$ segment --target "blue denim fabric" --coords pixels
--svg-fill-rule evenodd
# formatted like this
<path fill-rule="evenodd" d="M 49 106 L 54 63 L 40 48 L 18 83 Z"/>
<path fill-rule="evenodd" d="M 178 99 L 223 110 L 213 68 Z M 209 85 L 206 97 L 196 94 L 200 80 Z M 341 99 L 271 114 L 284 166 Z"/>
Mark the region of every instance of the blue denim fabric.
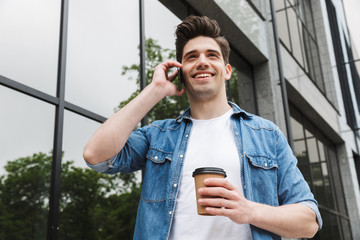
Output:
<path fill-rule="evenodd" d="M 176 119 L 170 119 L 157 121 L 132 133 L 122 151 L 108 161 L 95 165 L 87 164 L 96 171 L 111 174 L 122 172 L 130 172 L 146 168 L 144 177 L 135 230 L 134 239 L 168 239 L 173 218 L 180 181 L 183 162 L 185 156 L 192 123 L 190 119 L 190 109 L 188 109 Z M 249 200 L 273 206 L 295 203 L 301 203 L 313 209 L 317 216 L 320 229 L 322 222 L 316 201 L 301 173 L 297 167 L 297 160 L 294 156 L 285 137 L 278 127 L 269 121 L 245 112 L 233 103 L 229 102 L 234 110 L 231 120 L 232 127 L 241 163 L 241 178 L 245 197 Z M 279 236 L 251 225 L 253 239 L 281 239 Z"/>

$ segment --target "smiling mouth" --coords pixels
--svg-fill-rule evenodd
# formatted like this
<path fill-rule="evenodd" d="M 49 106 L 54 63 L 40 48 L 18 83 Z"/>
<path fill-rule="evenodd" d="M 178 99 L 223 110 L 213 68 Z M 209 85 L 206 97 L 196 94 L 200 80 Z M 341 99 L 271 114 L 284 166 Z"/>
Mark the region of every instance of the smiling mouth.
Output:
<path fill-rule="evenodd" d="M 193 75 L 193 78 L 199 78 L 197 79 L 202 78 L 212 77 L 213 75 L 214 74 L 206 73 L 201 73 Z"/>

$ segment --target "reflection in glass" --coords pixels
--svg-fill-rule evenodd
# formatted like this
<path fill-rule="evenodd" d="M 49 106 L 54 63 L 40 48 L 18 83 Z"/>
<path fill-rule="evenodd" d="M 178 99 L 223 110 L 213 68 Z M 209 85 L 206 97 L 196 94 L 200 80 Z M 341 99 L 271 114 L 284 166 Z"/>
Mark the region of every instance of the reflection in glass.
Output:
<path fill-rule="evenodd" d="M 321 167 L 320 163 L 312 163 L 311 165 L 311 169 L 313 180 L 314 193 L 316 197 L 316 198 L 319 202 L 321 204 L 327 205 L 327 201 L 324 187 L 324 183 L 323 181 Z"/>
<path fill-rule="evenodd" d="M 304 140 L 296 140 L 298 141 L 294 141 L 294 153 L 298 161 L 298 167 L 306 180 L 310 187 L 312 187 L 311 179 L 312 181 L 311 175 L 311 171 L 309 165 L 309 161 Z"/>
<path fill-rule="evenodd" d="M 309 157 L 310 162 L 317 162 L 319 161 L 319 157 L 317 147 L 316 139 L 314 138 L 308 138 L 307 141 L 307 145 Z"/>
<path fill-rule="evenodd" d="M 91 239 L 131 239 L 133 234 L 134 227 L 140 191 L 140 185 L 136 173 L 111 175 L 98 173 L 86 166 L 82 156 L 82 152 L 85 145 L 88 140 L 99 126 L 99 124 L 76 114 L 65 111 L 64 132 L 64 141 L 63 146 L 64 156 L 62 162 L 61 185 L 60 213 L 59 220 L 59 239 Z"/>
<path fill-rule="evenodd" d="M 60 0 L 49 1 L 45 0 L 30 1 L 26 0 L 2 0 L 0 4 L 0 75 L 1 75 L 31 87 L 55 96 L 56 85 L 59 36 L 60 16 Z"/>
<path fill-rule="evenodd" d="M 328 174 L 327 166 L 326 162 L 322 162 L 324 163 L 321 163 L 321 166 L 324 179 L 325 194 L 326 196 L 328 207 L 332 209 L 335 209 L 334 199 L 333 196 L 333 192 L 331 186 L 330 178 Z"/>
<path fill-rule="evenodd" d="M 236 103 L 243 109 L 248 112 L 252 113 L 257 114 L 257 109 L 256 105 L 257 103 L 252 74 L 252 67 L 243 61 L 244 60 L 235 53 L 233 51 L 230 56 L 230 63 L 232 66 L 232 72 L 231 77 L 229 81 L 230 89 L 227 94 L 229 99 L 230 100 Z"/>
<path fill-rule="evenodd" d="M 296 137 L 297 128 L 305 127 L 306 147 L 303 139 L 297 139 L 294 143 L 294 152 L 299 161 L 298 166 L 300 170 L 303 174 L 305 179 L 308 183 L 318 202 L 323 221 L 323 229 L 317 233 L 314 239 L 349 239 L 349 223 L 346 219 L 348 215 L 342 188 L 343 188 L 336 151 L 336 147 L 327 140 L 321 134 L 319 130 L 294 107 L 291 105 L 292 122 L 292 130 Z M 341 234 L 348 237 L 340 238 Z"/>
<path fill-rule="evenodd" d="M 285 7 L 285 1 L 287 0 L 274 0 L 275 9 L 276 11 L 283 10 Z"/>
<path fill-rule="evenodd" d="M 87 142 L 95 132 L 100 125 L 101 124 L 68 111 L 65 111 L 64 120 L 63 150 L 63 157 L 64 159 L 73 161 L 75 166 L 80 167 L 87 168 L 87 165 L 86 165 L 82 155 L 84 146 Z"/>
<path fill-rule="evenodd" d="M 145 32 L 146 38 L 151 38 L 157 41 L 162 48 L 167 49 L 175 50 L 175 34 L 176 26 L 182 21 L 164 6 L 160 1 L 156 0 L 144 0 L 145 8 Z M 166 19 L 166 21 L 163 20 Z"/>
<path fill-rule="evenodd" d="M 278 28 L 279 37 L 284 45 L 288 48 L 286 49 L 291 49 L 291 46 L 289 34 L 288 23 L 287 19 L 286 10 L 285 9 L 276 13 L 277 22 Z"/>
<path fill-rule="evenodd" d="M 0 86 L 0 111 L 2 114 L 0 120 L 0 216 L 0 239 L 46 239 L 47 222 L 47 218 L 49 206 L 49 193 L 52 156 L 54 124 L 54 107 L 32 98 L 4 87 Z"/>
<path fill-rule="evenodd" d="M 341 219 L 341 225 L 344 238 L 342 239 L 351 239 L 352 235 L 351 237 L 351 231 L 350 227 L 349 220 L 342 218 Z"/>
<path fill-rule="evenodd" d="M 108 117 L 113 114 L 114 107 L 118 106 L 119 102 L 127 98 L 136 90 L 137 86 L 135 81 L 129 81 L 126 77 L 122 76 L 122 67 L 134 63 L 139 63 L 139 54 L 138 3 L 137 1 L 120 1 L 78 0 L 72 1 L 69 7 L 69 18 L 66 83 L 66 100 L 72 103 L 97 113 L 103 116 Z"/>
<path fill-rule="evenodd" d="M 338 161 L 334 147 L 329 147 L 327 148 L 328 158 L 328 163 L 329 173 L 331 174 L 332 182 L 333 186 L 334 184 L 334 189 L 336 189 L 336 191 L 334 192 L 336 200 L 337 206 L 337 211 L 344 215 L 348 215 L 344 197 L 342 191 L 338 191 L 337 189 L 342 189 L 342 181 L 340 172 L 338 165 Z"/>
<path fill-rule="evenodd" d="M 262 43 L 265 41 L 265 23 L 257 14 L 252 8 L 246 0 L 215 0 L 215 2 L 232 20 L 245 34 L 262 52 L 266 52 L 266 45 Z"/>
<path fill-rule="evenodd" d="M 318 145 L 319 154 L 320 158 L 320 161 L 326 161 L 325 151 L 325 147 L 323 143 L 319 140 L 317 141 Z"/>
<path fill-rule="evenodd" d="M 288 8 L 287 10 L 289 25 L 293 27 L 290 28 L 290 35 L 292 46 L 292 52 L 297 61 L 299 62 L 301 66 L 304 66 L 301 49 L 302 49 L 301 45 L 301 41 L 302 41 L 299 34 L 299 29 L 298 20 L 295 12 L 293 8 Z"/>
<path fill-rule="evenodd" d="M 291 116 L 291 124 L 293 136 L 294 141 L 295 140 L 300 139 L 304 139 L 304 134 L 302 125 L 297 121 L 293 118 Z"/>

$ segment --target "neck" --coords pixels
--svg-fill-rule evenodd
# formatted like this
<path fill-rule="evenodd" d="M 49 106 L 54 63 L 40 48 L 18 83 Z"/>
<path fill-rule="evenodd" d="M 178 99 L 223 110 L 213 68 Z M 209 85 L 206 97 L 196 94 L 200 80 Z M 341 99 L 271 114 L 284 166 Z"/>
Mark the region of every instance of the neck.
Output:
<path fill-rule="evenodd" d="M 226 98 L 221 101 L 202 101 L 204 102 L 198 101 L 190 101 L 191 117 L 195 119 L 204 120 L 214 118 L 221 116 L 227 112 L 231 107 L 228 103 Z"/>

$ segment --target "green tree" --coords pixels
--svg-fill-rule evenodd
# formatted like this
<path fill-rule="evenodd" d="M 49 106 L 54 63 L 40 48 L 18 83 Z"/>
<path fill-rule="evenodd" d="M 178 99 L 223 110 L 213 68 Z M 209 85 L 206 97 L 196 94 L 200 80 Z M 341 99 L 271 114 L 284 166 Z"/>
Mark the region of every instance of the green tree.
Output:
<path fill-rule="evenodd" d="M 185 93 L 184 95 L 180 97 L 176 96 L 166 97 L 159 102 L 147 115 L 147 118 L 150 124 L 153 121 L 158 119 L 175 118 L 185 110 L 189 105 L 188 100 Z M 164 49 L 160 46 L 156 40 L 150 38 L 145 40 L 146 56 L 146 84 L 150 84 L 154 72 L 154 68 L 159 64 L 167 60 L 172 60 L 176 58 L 175 54 L 175 50 L 168 49 Z M 233 68 L 229 86 L 228 91 L 229 100 L 236 102 L 240 101 L 239 100 L 238 90 L 237 83 L 237 72 L 235 68 Z M 138 86 L 140 86 L 140 66 L 139 64 L 135 64 L 123 67 L 122 75 L 128 76 L 128 80 L 134 80 L 133 77 L 136 73 L 136 81 Z M 120 109 L 126 105 L 140 93 L 140 87 L 126 100 L 121 102 L 116 110 Z M 177 86 L 177 78 L 174 82 Z"/>
<path fill-rule="evenodd" d="M 59 239 L 89 240 L 96 239 L 132 239 L 136 216 L 137 207 L 140 194 L 140 185 L 136 180 L 135 173 L 110 175 L 98 173 L 90 169 L 74 167 L 72 161 L 65 161 L 62 165 L 62 173 L 59 230 Z M 5 167 L 7 173 L 0 177 L 0 239 L 10 240 L 35 239 L 46 239 L 48 213 L 49 209 L 49 197 L 52 154 L 38 153 L 31 156 L 9 161 Z"/>
<path fill-rule="evenodd" d="M 155 120 L 159 119 L 174 118 L 176 117 L 189 106 L 188 101 L 185 94 L 180 97 L 176 96 L 166 97 L 159 102 L 147 115 L 147 118 L 150 123 Z M 160 46 L 156 40 L 150 38 L 145 40 L 146 62 L 145 66 L 146 72 L 146 84 L 150 84 L 154 72 L 154 68 L 159 64 L 167 60 L 172 60 L 176 58 L 175 54 L 175 50 L 165 49 Z M 133 80 L 133 74 L 137 74 L 136 80 L 138 88 L 127 100 L 123 101 L 119 104 L 118 109 L 123 107 L 133 99 L 140 93 L 140 64 L 134 64 L 132 65 L 123 67 L 122 75 L 127 76 L 129 80 Z M 177 84 L 177 80 L 175 80 L 174 84 Z"/>
<path fill-rule="evenodd" d="M 110 175 L 98 173 L 90 169 L 86 169 L 72 166 L 72 162 L 66 162 L 62 167 L 62 172 L 60 218 L 59 225 L 60 229 L 59 234 L 59 239 L 87 239 L 131 239 L 135 223 L 136 213 L 140 192 L 140 187 L 136 180 L 135 173 Z"/>
<path fill-rule="evenodd" d="M 51 156 L 43 153 L 39 153 L 32 156 L 17 159 L 17 160 L 8 162 L 5 168 L 7 175 L 1 176 L 0 183 L 0 239 L 15 239 L 19 240 L 26 239 L 46 239 L 46 234 L 48 207 L 48 199 L 50 182 L 51 164 Z"/>

